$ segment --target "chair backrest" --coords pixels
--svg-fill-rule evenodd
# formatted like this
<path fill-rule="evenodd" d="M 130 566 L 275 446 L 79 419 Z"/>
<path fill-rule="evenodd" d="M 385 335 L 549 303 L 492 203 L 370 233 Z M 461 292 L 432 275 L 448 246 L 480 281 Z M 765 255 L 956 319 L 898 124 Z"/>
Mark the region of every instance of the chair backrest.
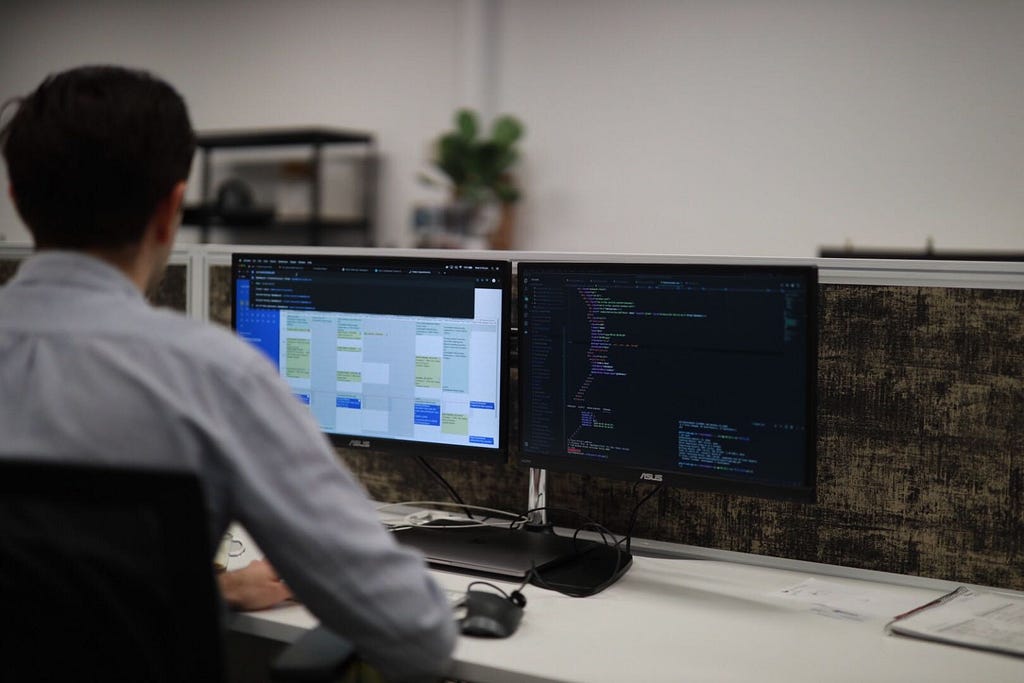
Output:
<path fill-rule="evenodd" d="M 210 529 L 201 488 L 196 476 L 188 473 L 6 460 L 0 461 L 0 681 L 42 680 L 107 681 L 215 681 L 224 679 L 219 603 L 212 570 Z"/>

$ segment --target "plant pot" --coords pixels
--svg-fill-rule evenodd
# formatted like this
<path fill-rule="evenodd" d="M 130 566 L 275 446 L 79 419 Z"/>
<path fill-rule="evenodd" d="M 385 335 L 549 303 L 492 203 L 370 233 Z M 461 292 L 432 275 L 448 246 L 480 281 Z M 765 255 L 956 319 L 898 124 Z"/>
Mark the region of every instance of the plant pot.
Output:
<path fill-rule="evenodd" d="M 489 248 L 497 250 L 506 250 L 511 249 L 514 236 L 515 210 L 515 205 L 511 203 L 505 203 L 500 205 L 500 212 L 497 224 L 494 230 L 490 233 L 489 240 Z"/>

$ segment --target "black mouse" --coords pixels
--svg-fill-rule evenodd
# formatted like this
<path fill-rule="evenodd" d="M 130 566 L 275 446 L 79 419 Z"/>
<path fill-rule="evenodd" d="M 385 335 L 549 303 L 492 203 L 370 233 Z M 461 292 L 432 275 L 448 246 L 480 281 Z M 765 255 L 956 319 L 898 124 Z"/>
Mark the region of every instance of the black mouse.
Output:
<path fill-rule="evenodd" d="M 505 596 L 485 591 L 469 590 L 466 594 L 464 605 L 465 615 L 459 621 L 460 629 L 463 634 L 477 637 L 504 638 L 510 636 L 517 630 L 523 614 L 523 608 Z"/>

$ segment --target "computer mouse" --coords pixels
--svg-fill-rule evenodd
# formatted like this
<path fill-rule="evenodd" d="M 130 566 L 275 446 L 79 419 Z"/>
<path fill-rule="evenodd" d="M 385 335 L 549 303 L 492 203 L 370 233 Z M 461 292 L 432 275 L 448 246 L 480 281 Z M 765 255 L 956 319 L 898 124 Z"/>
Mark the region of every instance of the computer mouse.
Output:
<path fill-rule="evenodd" d="M 459 621 L 461 633 L 471 636 L 494 638 L 504 638 L 510 636 L 517 630 L 523 615 L 523 608 L 505 596 L 487 591 L 468 590 L 464 604 L 465 614 Z"/>

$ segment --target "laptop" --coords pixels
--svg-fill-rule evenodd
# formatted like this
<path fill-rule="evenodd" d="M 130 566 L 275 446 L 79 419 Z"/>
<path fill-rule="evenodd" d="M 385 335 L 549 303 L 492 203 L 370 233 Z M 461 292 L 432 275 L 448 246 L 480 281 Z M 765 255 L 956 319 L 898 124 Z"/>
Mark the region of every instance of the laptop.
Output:
<path fill-rule="evenodd" d="M 524 580 L 533 568 L 540 571 L 577 558 L 593 549 L 595 544 L 591 541 L 574 539 L 549 533 L 526 531 L 495 526 L 455 524 L 425 524 L 392 531 L 397 541 L 423 552 L 430 567 L 513 580 Z"/>

